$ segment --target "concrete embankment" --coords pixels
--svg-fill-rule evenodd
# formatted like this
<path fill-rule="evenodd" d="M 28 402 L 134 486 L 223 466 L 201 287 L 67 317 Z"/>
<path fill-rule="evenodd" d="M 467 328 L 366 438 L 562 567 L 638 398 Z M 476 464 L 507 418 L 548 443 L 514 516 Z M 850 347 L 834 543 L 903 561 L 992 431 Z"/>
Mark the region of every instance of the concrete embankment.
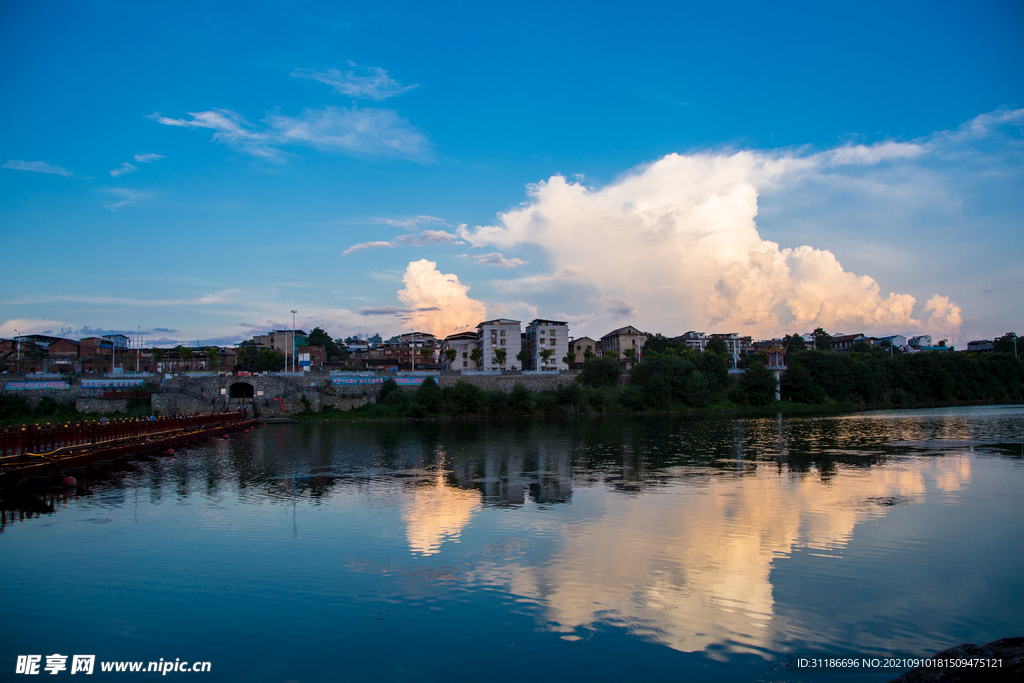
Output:
<path fill-rule="evenodd" d="M 253 406 L 262 417 L 282 417 L 305 412 L 320 413 L 326 406 L 338 411 L 346 411 L 375 401 L 380 384 L 334 385 L 328 375 L 317 374 L 252 376 L 248 377 L 209 374 L 169 378 L 151 377 L 132 378 L 139 383 L 131 388 L 132 396 L 149 396 L 151 412 L 160 415 L 193 415 L 237 409 L 241 405 Z M 79 377 L 68 380 L 66 388 L 13 389 L 20 379 L 12 377 L 0 385 L 0 390 L 11 396 L 21 396 L 33 410 L 45 396 L 60 404 L 73 404 L 78 412 L 96 414 L 125 414 L 132 399 L 120 392 L 83 388 Z M 442 388 L 464 381 L 483 389 L 510 392 L 515 384 L 520 383 L 537 392 L 551 389 L 574 381 L 577 373 L 524 374 L 514 373 L 473 375 L 444 374 L 433 376 Z M 417 383 L 400 386 L 405 390 L 416 390 Z"/>

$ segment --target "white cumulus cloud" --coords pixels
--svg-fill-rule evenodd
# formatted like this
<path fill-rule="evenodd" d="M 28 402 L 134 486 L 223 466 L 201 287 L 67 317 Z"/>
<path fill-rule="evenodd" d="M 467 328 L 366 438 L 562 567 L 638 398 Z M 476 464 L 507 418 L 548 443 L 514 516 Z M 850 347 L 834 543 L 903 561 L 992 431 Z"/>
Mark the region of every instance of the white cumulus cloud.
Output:
<path fill-rule="evenodd" d="M 585 300 L 577 301 L 578 312 L 604 310 L 600 324 L 631 322 L 646 329 L 678 334 L 688 329 L 740 332 L 764 336 L 823 327 L 831 332 L 909 332 L 926 328 L 937 335 L 955 331 L 961 323 L 960 306 L 937 294 L 921 307 L 913 295 L 883 292 L 874 278 L 846 271 L 831 252 L 809 246 L 785 247 L 761 237 L 756 221 L 759 189 L 787 175 L 840 164 L 870 165 L 920 154 L 920 146 L 887 143 L 873 147 L 848 147 L 812 156 L 798 157 L 751 152 L 671 154 L 604 188 L 591 188 L 557 175 L 529 188 L 529 201 L 521 208 L 499 215 L 499 224 L 458 230 L 459 236 L 475 246 L 511 247 L 530 244 L 542 247 L 550 259 L 550 272 L 569 278 Z"/>
<path fill-rule="evenodd" d="M 439 337 L 473 328 L 486 317 L 486 309 L 484 305 L 468 296 L 469 287 L 459 282 L 457 275 L 441 273 L 435 263 L 424 259 L 409 263 L 403 279 L 406 288 L 398 292 L 398 297 L 410 311 L 410 323 L 416 330 L 429 332 Z"/>

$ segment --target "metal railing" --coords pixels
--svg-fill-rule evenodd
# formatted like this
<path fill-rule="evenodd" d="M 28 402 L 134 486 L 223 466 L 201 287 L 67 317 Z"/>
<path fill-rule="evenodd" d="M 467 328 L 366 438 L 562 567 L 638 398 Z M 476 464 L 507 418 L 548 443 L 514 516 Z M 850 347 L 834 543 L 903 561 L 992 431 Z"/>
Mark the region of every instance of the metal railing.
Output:
<path fill-rule="evenodd" d="M 143 418 L 115 420 L 105 424 L 27 425 L 19 427 L 0 427 L 0 457 L 16 456 L 26 454 L 38 454 L 45 455 L 67 447 L 95 445 L 129 439 L 223 425 L 244 420 L 241 413 L 217 413 L 203 415 L 160 418 L 153 420 Z"/>

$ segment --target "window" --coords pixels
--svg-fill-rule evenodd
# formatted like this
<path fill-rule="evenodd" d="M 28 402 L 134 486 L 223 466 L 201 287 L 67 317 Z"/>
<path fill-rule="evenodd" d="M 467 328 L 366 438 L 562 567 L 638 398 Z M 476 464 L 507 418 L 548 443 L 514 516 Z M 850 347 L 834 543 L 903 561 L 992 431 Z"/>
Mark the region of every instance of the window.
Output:
<path fill-rule="evenodd" d="M 500 345 L 505 345 L 505 341 L 503 338 L 500 342 Z"/>
<path fill-rule="evenodd" d="M 501 330 L 500 333 L 501 336 L 505 336 L 506 332 L 505 330 Z"/>
<path fill-rule="evenodd" d="M 468 353 L 464 351 L 462 354 L 463 359 L 469 358 L 468 357 Z"/>

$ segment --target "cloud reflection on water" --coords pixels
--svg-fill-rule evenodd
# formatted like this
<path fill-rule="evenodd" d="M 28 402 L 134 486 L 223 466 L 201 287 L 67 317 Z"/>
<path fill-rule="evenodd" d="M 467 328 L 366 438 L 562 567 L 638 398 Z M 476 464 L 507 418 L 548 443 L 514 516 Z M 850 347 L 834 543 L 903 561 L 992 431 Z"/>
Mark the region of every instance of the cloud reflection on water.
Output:
<path fill-rule="evenodd" d="M 771 575 L 775 562 L 800 550 L 827 556 L 842 556 L 858 524 L 886 514 L 887 506 L 923 502 L 930 496 L 959 491 L 972 477 L 968 458 L 947 458 L 908 458 L 884 467 L 842 468 L 823 478 L 819 472 L 794 473 L 767 461 L 715 476 L 669 478 L 669 483 L 644 495 L 627 495 L 606 484 L 576 486 L 572 502 L 587 511 L 583 514 L 534 515 L 516 543 L 529 546 L 538 532 L 555 542 L 535 545 L 528 554 L 485 554 L 466 574 L 467 583 L 500 587 L 543 607 L 546 628 L 570 637 L 578 630 L 606 623 L 682 651 L 701 651 L 723 646 L 732 651 L 766 652 L 791 627 L 776 616 Z M 404 516 L 411 550 L 424 554 L 438 553 L 442 540 L 456 538 L 480 507 L 480 493 L 456 487 L 439 475 L 430 486 L 416 486 Z M 472 468 L 463 463 L 457 481 L 474 488 L 522 492 L 522 482 L 538 476 L 515 467 L 516 463 L 498 455 L 478 463 L 492 476 L 472 478 Z M 553 469 L 571 472 L 566 451 L 565 462 Z"/>

